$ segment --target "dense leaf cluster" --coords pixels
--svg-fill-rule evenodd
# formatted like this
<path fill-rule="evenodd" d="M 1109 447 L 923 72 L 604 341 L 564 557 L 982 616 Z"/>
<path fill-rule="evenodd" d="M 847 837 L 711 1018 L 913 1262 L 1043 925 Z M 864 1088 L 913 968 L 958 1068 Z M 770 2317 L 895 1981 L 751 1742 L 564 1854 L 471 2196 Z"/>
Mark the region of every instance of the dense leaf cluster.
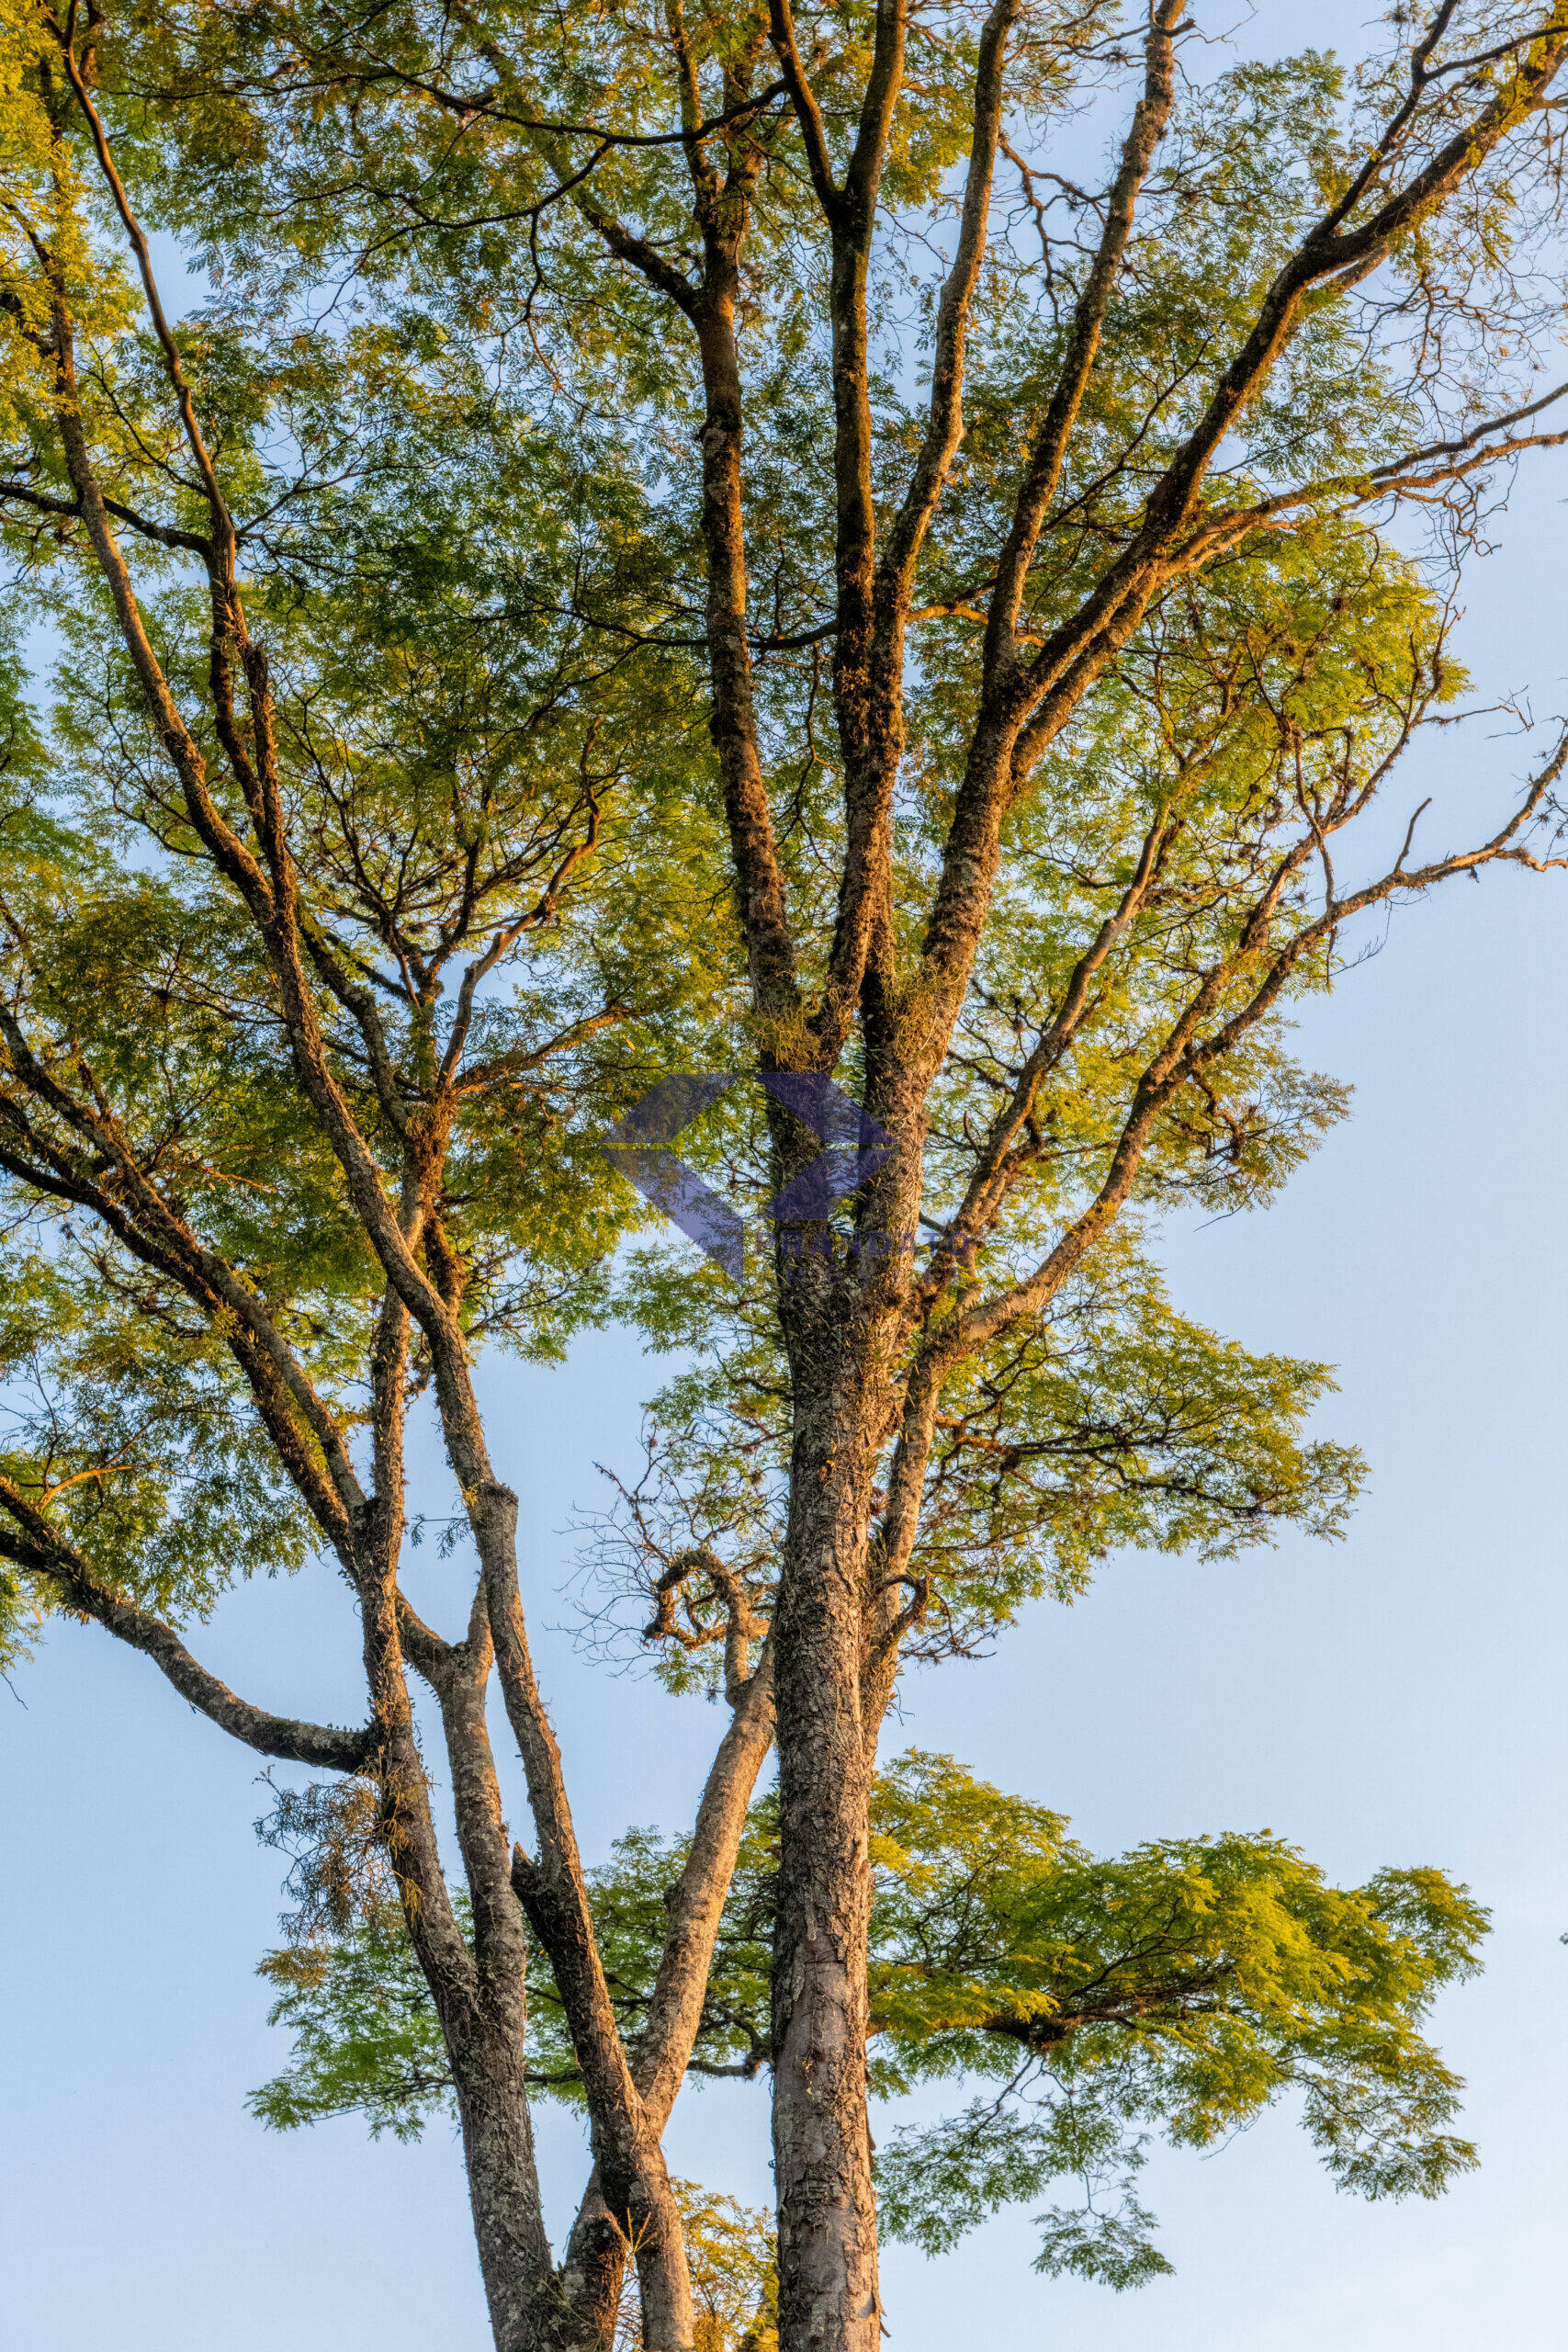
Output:
<path fill-rule="evenodd" d="M 1362 1889 L 1341 1890 L 1272 1832 L 1156 1841 L 1105 1860 L 1071 1838 L 1062 1815 L 976 1781 L 949 1758 L 910 1750 L 877 1780 L 873 1813 L 874 1887 L 870 1986 L 873 2089 L 891 2108 L 877 2162 L 883 2220 L 893 2233 L 941 2253 L 1000 2206 L 1032 2201 L 1077 2180 L 1086 2201 L 1042 2211 L 1040 2267 L 1130 2286 L 1167 2267 L 1135 2188 L 1150 2141 L 1212 2148 L 1288 2097 L 1337 2185 L 1365 2197 L 1436 2195 L 1476 2156 L 1452 2128 L 1461 2086 L 1421 2030 L 1437 1994 L 1473 1972 L 1488 1920 L 1468 1892 L 1435 1870 L 1382 1870 Z M 299 1933 L 262 1963 L 277 1995 L 270 2016 L 293 2037 L 289 2067 L 254 2096 L 254 2111 L 277 2129 L 357 2111 L 375 2132 L 414 2137 L 452 2096 L 435 2016 L 393 1903 L 371 1885 L 346 1912 L 301 1914 Z M 766 1800 L 753 1808 L 717 1940 L 693 2072 L 750 2080 L 766 2070 L 776 1815 Z M 631 1832 L 592 1880 L 595 1918 L 615 2000 L 633 2044 L 647 2012 L 662 1903 L 682 1851 L 652 1832 Z M 533 1986 L 531 2075 L 541 2093 L 576 2102 L 582 2091 L 544 1965 Z M 900 2120 L 955 2093 L 968 2101 L 941 2121 Z"/>

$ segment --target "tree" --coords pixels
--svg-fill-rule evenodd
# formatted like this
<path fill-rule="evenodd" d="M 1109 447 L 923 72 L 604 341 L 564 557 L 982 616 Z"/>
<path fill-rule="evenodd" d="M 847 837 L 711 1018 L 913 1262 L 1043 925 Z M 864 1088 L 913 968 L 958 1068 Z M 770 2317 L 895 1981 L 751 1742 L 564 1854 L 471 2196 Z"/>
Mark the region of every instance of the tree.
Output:
<path fill-rule="evenodd" d="M 24 1408 L 0 1489 L 11 1611 L 74 1610 L 148 1652 L 186 1696 L 267 1755 L 364 1779 L 456 2086 L 497 2344 L 602 2336 L 634 2245 L 649 2346 L 693 2342 L 690 2263 L 659 2135 L 696 2041 L 714 1939 L 775 1718 L 780 1781 L 771 2019 L 782 2346 L 866 2352 L 879 2332 L 867 2077 L 874 1750 L 902 1662 L 972 1645 L 1118 1542 L 1230 1546 L 1292 1518 L 1332 1532 L 1358 1476 L 1353 1457 L 1300 1438 L 1324 1368 L 1248 1357 L 1171 1313 L 1146 1258 L 1162 1208 L 1266 1197 L 1344 1105 L 1288 1052 L 1286 1010 L 1341 969 L 1358 916 L 1492 863 L 1542 865 L 1565 737 L 1470 848 L 1415 860 L 1414 835 L 1342 879 L 1402 756 L 1463 692 L 1438 559 L 1461 553 L 1497 469 L 1560 435 L 1531 371 L 1556 326 L 1557 96 L 1568 25 L 1557 8 L 1444 5 L 1350 78 L 1324 55 L 1181 84 L 1182 0 L 1128 28 L 1109 6 L 665 12 L 280 8 L 32 17 L 15 0 L 5 283 L 8 524 L 63 634 L 62 716 L 10 730 L 2 1164 L 17 1191 L 10 1361 Z M 523 1618 L 510 1496 L 491 1461 L 469 1366 L 485 1336 L 546 1348 L 609 1298 L 603 1264 L 634 1204 L 599 1177 L 592 1136 L 660 1074 L 746 1064 L 764 1083 L 690 1155 L 773 1204 L 763 1280 L 635 1268 L 626 1309 L 700 1358 L 667 1402 L 671 1435 L 603 1531 L 610 1592 L 642 1590 L 677 1685 L 722 1650 L 731 1706 L 636 2042 L 621 2032 Z M 343 1565 L 365 1623 L 368 1724 L 351 1734 L 266 1714 L 206 1677 L 175 1630 L 233 1572 L 321 1546 Z M 558 2278 L 540 2224 L 528 2119 L 525 1918 L 547 1958 L 592 2120 L 597 2172 Z M 478 1563 L 462 1638 L 423 1625 L 399 1590 L 405 1414 L 429 1389 Z M 411 1665 L 439 1700 L 471 1925 L 449 1899 L 407 1691 Z M 1132 77 L 1139 92 L 1101 193 L 1035 160 Z M 526 1771 L 536 1852 L 510 1852 L 481 1708 L 493 1670 Z M 213 300 L 176 327 L 156 291 L 142 210 L 209 269 Z M 1425 562 L 1390 541 L 1387 518 L 1425 506 L 1441 526 Z M 712 758 L 692 733 L 700 663 Z"/>
<path fill-rule="evenodd" d="M 976 1781 L 949 1758 L 910 1751 L 874 1782 L 868 2030 L 872 2084 L 887 2099 L 930 2083 L 982 2083 L 985 2092 L 950 2120 L 898 2127 L 876 2166 L 884 2225 L 931 2252 L 944 2251 L 994 2209 L 1074 2181 L 1079 2201 L 1043 2212 L 1038 2268 L 1131 2287 L 1168 2267 L 1134 2188 L 1152 2131 L 1180 2145 L 1213 2147 L 1284 2095 L 1301 2097 L 1303 2120 L 1337 2182 L 1365 2196 L 1437 2195 L 1475 2154 L 1450 2132 L 1459 2085 L 1416 2029 L 1437 1990 L 1473 1971 L 1486 1915 L 1438 1871 L 1384 1871 L 1365 1889 L 1341 1893 L 1272 1833 L 1161 1842 L 1104 1862 L 1069 1838 L 1062 1816 Z M 296 1856 L 288 1942 L 261 1962 L 277 1995 L 272 2018 L 293 2034 L 292 2064 L 254 2097 L 254 2112 L 283 2131 L 350 2111 L 404 2138 L 452 2106 L 456 2087 L 438 2021 L 383 1865 L 344 1871 L 342 1824 L 323 1838 L 320 1804 L 284 1798 L 263 1832 Z M 778 1885 L 778 1807 L 771 1797 L 755 1804 L 741 1839 L 689 2065 L 702 2076 L 753 2081 L 769 2065 L 768 1985 Z M 591 1879 L 594 1923 L 625 2030 L 634 2038 L 651 2009 L 660 1906 L 687 1862 L 685 1846 L 635 1831 Z M 581 2105 L 585 2088 L 558 1999 L 536 1988 L 529 2077 L 543 2095 Z M 754 2227 L 709 2249 L 710 2274 L 728 2280 L 733 2342 L 769 2291 Z"/>
<path fill-rule="evenodd" d="M 700 928 L 678 905 L 693 820 L 678 809 L 654 867 L 638 852 L 658 786 L 625 826 L 611 805 L 620 772 L 669 683 L 585 646 L 570 623 L 519 633 L 488 627 L 483 605 L 515 568 L 545 614 L 569 582 L 607 582 L 636 527 L 635 503 L 510 415 L 477 435 L 482 387 L 376 322 L 348 337 L 358 405 L 329 388 L 343 349 L 293 347 L 268 377 L 218 327 L 207 357 L 227 395 L 196 423 L 180 345 L 151 289 L 151 347 L 117 334 L 120 288 L 93 266 L 63 123 L 69 108 L 101 141 L 79 65 L 43 28 L 36 70 L 31 272 L 10 301 L 22 508 L 96 571 L 85 599 L 62 588 L 64 704 L 54 743 L 17 731 L 7 781 L 5 1167 L 23 1203 L 7 1283 L 7 1368 L 16 1419 L 0 1487 L 27 1603 L 92 1618 L 151 1657 L 183 1695 L 264 1755 L 371 1779 L 378 1821 L 457 2067 L 477 2236 L 498 2343 L 593 2340 L 600 2329 L 594 2204 L 561 2285 L 541 2225 L 523 2061 L 527 1934 L 514 1871 L 565 1974 L 579 1905 L 577 2003 L 605 2041 L 604 2197 L 637 2226 L 660 2342 L 690 2342 L 683 2252 L 669 2180 L 607 2009 L 557 1753 L 533 1677 L 516 1582 L 513 1496 L 492 1474 L 472 1387 L 472 1355 L 491 1334 L 547 1352 L 594 1308 L 615 1227 L 576 1104 L 602 1085 L 641 1091 L 652 1016 L 682 1010 L 662 972 L 661 931 Z M 312 1548 L 335 1557 L 355 1591 L 364 1630 L 368 1721 L 350 1732 L 281 1717 L 239 1698 L 200 1668 L 169 1619 L 199 1616 L 233 1575 L 295 1566 Z M 467 1632 L 448 1643 L 399 1593 L 407 1418 L 432 1393 L 479 1557 Z M 439 1695 L 473 1924 L 465 1936 L 450 1905 L 406 1683 L 410 1658 Z M 482 1702 L 498 1669 L 527 1759 L 542 1846 L 528 1876 L 505 1831 Z M 700 1860 L 671 1927 L 670 2029 L 676 2081 L 705 1902 Z M 252 638 L 236 569 L 239 500 L 255 497 L 275 558 L 260 594 L 268 645 Z M 715 1788 L 760 1761 L 760 1698 L 724 1752 Z M 152 550 L 152 603 L 133 586 L 117 529 Z M 282 489 L 264 440 L 282 421 L 297 470 Z M 102 582 L 120 643 L 105 663 L 93 590 Z M 110 178 L 135 253 L 147 251 L 118 179 Z M 79 378 L 78 336 L 104 333 Z"/>

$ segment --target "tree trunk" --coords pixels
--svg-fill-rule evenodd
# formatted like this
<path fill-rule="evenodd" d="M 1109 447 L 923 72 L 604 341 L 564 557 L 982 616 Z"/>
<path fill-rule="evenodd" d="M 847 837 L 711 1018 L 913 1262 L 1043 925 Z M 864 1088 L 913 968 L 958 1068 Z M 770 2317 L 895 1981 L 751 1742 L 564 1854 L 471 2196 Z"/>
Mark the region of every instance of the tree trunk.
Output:
<path fill-rule="evenodd" d="M 758 1774 L 772 1744 L 773 1725 L 772 1653 L 767 1648 L 750 1677 L 731 1699 L 736 1711 L 709 1771 L 687 1861 L 671 1896 L 667 1938 L 646 2027 L 631 2058 L 633 2081 L 651 2128 L 661 2134 L 682 2083 L 701 2020 L 713 1951 Z M 561 2272 L 571 2345 L 595 2348 L 611 2343 L 625 2282 L 627 2241 L 609 2212 L 596 2165 L 573 2228 Z"/>
<path fill-rule="evenodd" d="M 539 2206 L 522 2038 L 501 2023 L 470 2014 L 461 2021 L 444 2019 L 457 2095 L 474 2229 L 496 2352 L 561 2352 L 569 2341 L 565 2312 Z"/>
<path fill-rule="evenodd" d="M 583 2079 L 596 2168 L 604 2207 L 635 2255 L 641 2297 L 646 2352 L 692 2352 L 694 2324 L 682 2221 L 663 2155 L 659 2125 L 649 2116 L 633 2082 L 585 1912 L 518 1849 L 513 1851 L 513 1879 L 536 1936 L 549 1956 Z"/>
<path fill-rule="evenodd" d="M 561 2272 L 562 2291 L 568 2307 L 568 2340 L 576 2352 L 606 2352 L 612 2346 L 625 2284 L 627 2257 L 626 2238 L 611 2216 L 602 2192 L 598 2166 L 594 2167 L 574 2224 Z"/>
<path fill-rule="evenodd" d="M 869 1770 L 862 1734 L 859 1683 L 870 1489 L 866 1402 L 852 1344 L 823 1340 L 822 1320 L 806 1367 L 797 1363 L 791 1516 L 773 1635 L 782 1826 L 773 2007 L 774 2084 L 773 2138 L 778 2205 L 781 2352 L 875 2352 L 881 2335 L 875 2222 L 866 2101 L 866 1973 L 870 1899 L 868 1838 Z"/>

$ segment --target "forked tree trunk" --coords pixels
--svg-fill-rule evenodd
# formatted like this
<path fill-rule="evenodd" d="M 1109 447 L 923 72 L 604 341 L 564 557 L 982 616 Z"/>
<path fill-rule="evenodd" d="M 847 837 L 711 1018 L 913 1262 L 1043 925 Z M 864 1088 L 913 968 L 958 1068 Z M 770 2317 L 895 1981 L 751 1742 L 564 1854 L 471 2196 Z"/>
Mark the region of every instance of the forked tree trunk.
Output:
<path fill-rule="evenodd" d="M 470 2012 L 463 2020 L 444 2020 L 456 2084 L 474 2231 L 497 2352 L 575 2352 L 540 2211 L 521 2034 Z"/>
<path fill-rule="evenodd" d="M 682 2219 L 662 2151 L 660 2124 L 647 2110 L 634 2085 L 595 1951 L 589 1945 L 580 1915 L 556 1896 L 544 1873 L 518 1850 L 513 1856 L 513 1879 L 539 1940 L 548 1951 L 581 2071 L 591 2121 L 595 2165 L 604 2208 L 622 2233 L 637 2264 L 646 2352 L 692 2352 L 694 2324 Z M 579 2306 L 591 2315 L 601 2302 L 608 2267 L 602 2259 L 589 2267 L 574 2263 L 573 2291 Z"/>
<path fill-rule="evenodd" d="M 712 1954 L 757 1778 L 773 1741 L 773 1655 L 767 1648 L 748 1679 L 730 1693 L 735 1713 L 710 1770 L 685 1866 L 667 1897 L 669 1929 L 645 2030 L 632 2055 L 632 2077 L 650 2128 L 661 2134 L 682 2082 L 701 2023 Z M 595 2165 L 570 2236 L 561 2272 L 571 2345 L 598 2347 L 612 2343 L 627 2267 L 627 2241 L 606 2205 L 599 2166 Z M 738 1664 L 741 1672 L 749 1652 L 743 1646 Z"/>
<path fill-rule="evenodd" d="M 613 2344 L 626 2282 L 627 2257 L 626 2238 L 607 2209 L 595 2165 L 573 2227 L 561 2271 L 562 2290 L 567 2303 L 570 2343 L 586 2352 L 600 2352 Z"/>

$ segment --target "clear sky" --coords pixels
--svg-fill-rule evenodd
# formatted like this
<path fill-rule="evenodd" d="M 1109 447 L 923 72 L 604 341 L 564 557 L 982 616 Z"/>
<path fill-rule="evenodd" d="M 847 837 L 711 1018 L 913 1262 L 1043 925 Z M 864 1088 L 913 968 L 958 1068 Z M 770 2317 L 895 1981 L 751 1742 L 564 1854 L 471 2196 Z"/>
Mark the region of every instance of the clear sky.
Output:
<path fill-rule="evenodd" d="M 1291 1542 L 1230 1567 L 1118 1558 L 1075 1608 L 1038 1607 L 990 1660 L 915 1679 L 901 1734 L 1064 1811 L 1100 1850 L 1159 1835 L 1269 1826 L 1348 1883 L 1385 1862 L 1437 1864 L 1466 1879 L 1496 1913 L 1486 1974 L 1444 1999 L 1436 2031 L 1470 2087 L 1466 2118 L 1484 2166 L 1435 2205 L 1366 2207 L 1335 2193 L 1285 2111 L 1209 2159 L 1156 2155 L 1145 2180 L 1178 2275 L 1127 2297 L 1033 2278 L 1027 2220 L 998 2222 L 938 2264 L 890 2249 L 885 2288 L 897 2352 L 1050 2345 L 1137 2352 L 1546 2352 L 1565 2343 L 1560 2245 L 1568 2198 L 1564 1804 L 1568 1594 L 1562 1573 L 1568 879 L 1498 876 L 1393 918 L 1384 950 L 1350 975 L 1303 1033 L 1314 1059 L 1357 1085 L 1356 1114 L 1269 1213 L 1171 1235 L 1177 1303 L 1247 1343 L 1336 1361 L 1342 1384 L 1320 1422 L 1369 1452 L 1374 1481 L 1340 1547 Z M 0 1702 L 0 2001 L 10 2022 L 0 2098 L 0 2341 L 8 2352 L 477 2352 L 488 2341 L 457 2150 L 444 2126 L 412 2149 L 370 2142 L 352 2120 L 279 2139 L 245 2117 L 243 2095 L 284 2060 L 253 1964 L 276 1934 L 278 1860 L 254 1844 L 254 1760 L 180 1704 L 150 1666 L 94 1630 L 62 1627 Z M 594 1460 L 628 1462 L 653 1367 L 613 1333 L 586 1341 L 558 1374 L 491 1373 L 492 1451 L 523 1498 L 526 1591 L 584 1845 L 595 1856 L 627 1822 L 684 1822 L 717 1726 L 708 1707 L 604 1676 L 574 1648 L 565 1599 L 572 1507 L 594 1499 Z M 1550 458 L 1523 479 L 1498 553 L 1471 574 L 1461 646 L 1487 695 L 1530 684 L 1538 717 L 1568 707 L 1563 549 L 1568 461 Z M 325 1567 L 234 1596 L 198 1644 L 205 1659 L 265 1704 L 355 1720 L 355 1631 L 344 1589 Z M 670 2136 L 676 2169 L 767 2202 L 767 2115 L 762 2090 L 719 2084 L 683 2098 Z M 1519 745 L 1482 728 L 1441 755 L 1453 820 L 1517 768 Z M 581 2132 L 546 2109 L 541 2148 L 558 2226 L 581 2185 Z M 1269 8 L 1256 21 L 1283 38 L 1352 39 L 1361 11 Z M 420 1602 L 440 1611 L 442 1567 L 424 1553 Z M 1412 765 L 1401 802 L 1427 788 Z"/>

